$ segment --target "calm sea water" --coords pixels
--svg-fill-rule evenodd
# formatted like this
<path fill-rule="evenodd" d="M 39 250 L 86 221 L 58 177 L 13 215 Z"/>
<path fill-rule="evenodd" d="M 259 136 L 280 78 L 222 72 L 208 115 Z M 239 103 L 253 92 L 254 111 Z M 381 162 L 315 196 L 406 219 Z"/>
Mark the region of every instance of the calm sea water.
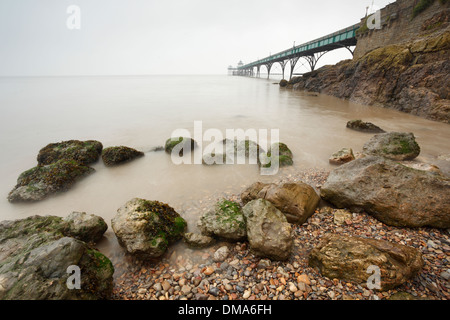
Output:
<path fill-rule="evenodd" d="M 422 149 L 421 159 L 433 161 L 440 154 L 450 153 L 450 126 L 387 109 L 365 106 L 322 95 L 314 96 L 307 93 L 281 89 L 272 80 L 222 76 L 132 76 L 126 77 L 66 77 L 0 78 L 0 151 L 0 220 L 24 218 L 34 214 L 66 216 L 73 211 L 83 211 L 103 216 L 108 223 L 119 207 L 132 198 L 137 197 L 169 203 L 183 216 L 196 220 L 195 205 L 224 192 L 239 193 L 246 186 L 256 181 L 268 181 L 278 177 L 261 177 L 257 166 L 245 165 L 217 166 L 188 165 L 176 166 L 164 152 L 147 152 L 145 157 L 118 167 L 106 168 L 101 161 L 93 165 L 97 172 L 80 181 L 69 191 L 37 203 L 10 204 L 6 199 L 8 192 L 13 188 L 20 173 L 36 165 L 37 152 L 49 143 L 72 139 L 84 140 L 93 139 L 101 141 L 105 147 L 123 145 L 146 151 L 163 144 L 175 129 L 184 128 L 193 133 L 194 121 L 203 121 L 203 129 L 216 128 L 225 133 L 225 129 L 279 129 L 280 140 L 288 144 L 294 154 L 294 166 L 280 171 L 279 176 L 293 173 L 297 170 L 314 167 L 329 169 L 328 159 L 331 154 L 343 147 L 351 147 L 357 152 L 372 135 L 345 129 L 347 120 L 358 118 L 375 123 L 388 131 L 405 131 L 414 133 Z M 114 241 L 110 231 L 107 238 Z"/>

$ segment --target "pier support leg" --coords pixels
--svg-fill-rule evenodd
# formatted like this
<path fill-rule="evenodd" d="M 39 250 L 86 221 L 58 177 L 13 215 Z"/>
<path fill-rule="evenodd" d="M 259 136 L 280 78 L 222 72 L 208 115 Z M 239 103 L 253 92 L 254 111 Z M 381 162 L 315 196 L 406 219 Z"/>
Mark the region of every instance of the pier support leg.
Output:
<path fill-rule="evenodd" d="M 273 63 L 267 63 L 266 65 L 268 72 L 267 80 L 268 79 L 270 78 L 270 73 Z"/>
<path fill-rule="evenodd" d="M 277 62 L 281 65 L 282 71 L 282 79 L 284 80 L 285 67 L 287 62 L 287 60 L 285 61 L 281 61 Z"/>
<path fill-rule="evenodd" d="M 289 82 L 292 78 L 295 66 L 298 61 L 300 57 L 296 57 L 289 59 L 290 63 L 290 73 Z"/>
<path fill-rule="evenodd" d="M 305 58 L 308 62 L 310 66 L 312 72 L 313 71 L 314 71 L 318 61 L 322 56 L 328 52 L 329 51 L 325 51 L 323 52 L 316 53 L 314 54 L 309 56 L 305 56 Z"/>

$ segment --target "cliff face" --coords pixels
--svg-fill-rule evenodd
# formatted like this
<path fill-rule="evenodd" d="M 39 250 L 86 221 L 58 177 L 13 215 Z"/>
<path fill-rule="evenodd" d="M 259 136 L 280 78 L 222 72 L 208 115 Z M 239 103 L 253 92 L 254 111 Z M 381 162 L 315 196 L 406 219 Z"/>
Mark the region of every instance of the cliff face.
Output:
<path fill-rule="evenodd" d="M 412 8 L 406 6 L 410 1 L 402 0 L 388 6 L 385 12 L 392 15 L 396 7 L 401 8 L 395 13 L 397 18 L 386 27 L 379 30 L 372 30 L 364 35 L 359 35 L 358 42 L 353 60 L 343 61 L 333 66 L 328 66 L 292 79 L 288 84 L 297 90 L 305 90 L 323 93 L 365 104 L 386 107 L 406 112 L 429 119 L 443 122 L 450 123 L 450 32 L 449 19 L 450 15 L 449 4 L 441 5 L 441 1 L 435 1 L 432 7 L 416 18 L 411 18 Z M 412 32 L 409 37 L 401 37 L 403 41 L 398 40 L 398 28 L 402 29 L 407 28 L 408 32 Z M 380 45 L 384 36 L 386 45 Z M 379 47 L 371 49 L 374 45 Z M 394 32 L 397 37 L 393 38 Z"/>
<path fill-rule="evenodd" d="M 376 49 L 357 59 L 343 61 L 333 66 L 327 66 L 291 80 L 294 89 L 318 92 L 335 96 L 364 104 L 387 107 L 406 112 L 433 120 L 450 123 L 450 96 L 449 92 L 450 84 L 450 32 L 446 31 L 438 35 L 428 37 L 424 39 L 399 45 L 391 45 Z"/>

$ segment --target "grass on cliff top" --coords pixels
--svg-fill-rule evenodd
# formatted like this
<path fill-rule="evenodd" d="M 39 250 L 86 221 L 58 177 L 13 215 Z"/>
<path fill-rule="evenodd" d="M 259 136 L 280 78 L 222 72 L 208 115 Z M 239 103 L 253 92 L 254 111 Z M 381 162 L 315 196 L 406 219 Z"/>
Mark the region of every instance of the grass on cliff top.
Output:
<path fill-rule="evenodd" d="M 417 4 L 413 9 L 413 13 L 412 17 L 413 19 L 428 8 L 436 1 L 434 0 L 420 0 Z M 439 0 L 440 4 L 444 5 L 447 4 L 448 0 Z"/>

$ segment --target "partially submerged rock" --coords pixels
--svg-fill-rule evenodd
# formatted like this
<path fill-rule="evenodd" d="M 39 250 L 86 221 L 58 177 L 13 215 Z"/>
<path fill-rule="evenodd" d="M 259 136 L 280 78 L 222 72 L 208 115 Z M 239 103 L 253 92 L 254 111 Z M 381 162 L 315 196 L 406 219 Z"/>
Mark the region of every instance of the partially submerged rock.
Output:
<path fill-rule="evenodd" d="M 206 212 L 200 219 L 198 226 L 202 233 L 209 236 L 213 236 L 233 241 L 237 241 L 245 239 L 246 235 L 246 226 L 241 207 L 235 202 L 223 199 L 223 200 L 217 202 L 215 206 L 212 210 Z"/>
<path fill-rule="evenodd" d="M 219 153 L 215 154 L 217 153 L 211 152 L 213 153 L 208 153 L 203 155 L 202 160 L 202 164 L 211 166 L 212 165 L 223 165 L 228 163 L 232 163 L 232 161 L 230 157 L 228 157 L 226 153 L 223 154 Z"/>
<path fill-rule="evenodd" d="M 334 280 L 335 278 L 358 283 L 362 285 L 366 286 L 368 282 L 373 283 L 369 278 L 373 273 L 372 267 L 380 268 L 380 290 L 385 291 L 396 287 L 404 283 L 419 273 L 422 268 L 424 263 L 421 253 L 418 249 L 382 240 L 353 237 L 334 234 L 327 234 L 321 241 L 310 253 L 309 260 L 309 265 L 318 268 L 322 275 Z"/>
<path fill-rule="evenodd" d="M 355 160 L 336 169 L 331 172 L 326 182 L 321 189 L 321 197 L 339 208 L 347 208 L 355 212 L 366 212 L 388 225 L 411 227 L 420 227 L 427 226 L 441 228 L 450 228 L 450 179 L 436 172 L 416 170 L 382 157 L 369 156 L 361 159 Z"/>
<path fill-rule="evenodd" d="M 183 156 L 184 153 L 193 151 L 196 148 L 197 144 L 195 140 L 191 138 L 183 137 L 175 137 L 167 140 L 164 148 L 166 153 L 172 154 L 174 151 L 176 155 Z"/>
<path fill-rule="evenodd" d="M 332 155 L 329 159 L 329 163 L 332 164 L 337 165 L 341 165 L 349 162 L 356 159 L 351 148 L 342 148 L 342 149 L 333 154 Z"/>
<path fill-rule="evenodd" d="M 274 165 L 278 164 L 279 168 L 293 165 L 293 153 L 286 144 L 280 142 L 278 143 L 273 143 L 266 154 L 262 154 L 260 158 L 261 166 L 264 168 L 270 168 Z M 273 150 L 277 150 L 276 152 Z"/>
<path fill-rule="evenodd" d="M 243 209 L 243 213 L 245 217 L 246 223 L 247 235 L 251 250 L 257 255 L 275 260 L 284 260 L 288 259 L 292 251 L 293 243 L 293 239 L 292 228 L 283 213 L 273 206 L 269 201 L 262 199 L 257 199 L 246 204 Z"/>
<path fill-rule="evenodd" d="M 12 202 L 29 201 L 37 201 L 42 200 L 52 194 L 59 192 L 68 190 L 77 181 L 82 177 L 87 175 L 95 171 L 93 168 L 86 166 L 80 164 L 74 160 L 60 160 L 49 165 L 37 166 L 24 172 L 20 175 L 14 188 L 8 195 L 8 201 Z"/>
<path fill-rule="evenodd" d="M 156 201 L 150 201 L 138 198 L 134 198 L 118 209 L 116 216 L 111 220 L 111 224 L 120 245 L 126 249 L 129 253 L 134 255 L 139 258 L 144 259 L 158 258 L 164 254 L 169 246 L 183 237 L 187 223 L 173 208 L 166 204 Z"/>
<path fill-rule="evenodd" d="M 252 185 L 241 194 L 241 198 L 244 204 L 256 199 L 265 199 L 269 201 L 277 208 L 286 215 L 287 220 L 291 223 L 303 224 L 314 212 L 319 202 L 320 198 L 312 187 L 302 182 L 294 183 L 285 183 L 280 185 L 257 182 Z"/>
<path fill-rule="evenodd" d="M 369 155 L 382 156 L 394 160 L 411 160 L 417 157 L 420 153 L 420 148 L 416 141 L 413 133 L 390 132 L 390 133 L 377 134 L 368 141 L 363 147 L 363 153 Z"/>
<path fill-rule="evenodd" d="M 70 140 L 57 143 L 52 143 L 41 149 L 38 154 L 37 159 L 39 165 L 46 165 L 54 163 L 60 160 L 73 160 L 83 165 L 88 165 L 97 161 L 101 154 L 103 147 L 101 142 L 93 140 L 82 141 L 76 140 Z"/>
<path fill-rule="evenodd" d="M 358 131 L 370 133 L 384 133 L 385 131 L 379 127 L 369 122 L 362 122 L 364 121 L 357 119 L 359 120 L 352 120 L 348 121 L 346 127 L 350 129 L 352 129 Z"/>
<path fill-rule="evenodd" d="M 102 159 L 106 166 L 112 166 L 124 163 L 140 157 L 144 156 L 144 153 L 135 149 L 129 147 L 123 146 L 118 146 L 114 147 L 109 147 L 104 149 L 102 153 Z"/>
<path fill-rule="evenodd" d="M 0 284 L 0 300 L 50 300 L 89 299 L 109 299 L 112 294 L 114 268 L 109 259 L 99 252 L 91 248 L 85 243 L 68 235 L 75 232 L 72 225 L 60 217 L 50 216 L 35 216 L 20 220 L 0 222 Z M 81 275 L 80 289 L 69 289 L 67 283 L 72 273 L 67 270 L 70 265 L 80 267 Z"/>

